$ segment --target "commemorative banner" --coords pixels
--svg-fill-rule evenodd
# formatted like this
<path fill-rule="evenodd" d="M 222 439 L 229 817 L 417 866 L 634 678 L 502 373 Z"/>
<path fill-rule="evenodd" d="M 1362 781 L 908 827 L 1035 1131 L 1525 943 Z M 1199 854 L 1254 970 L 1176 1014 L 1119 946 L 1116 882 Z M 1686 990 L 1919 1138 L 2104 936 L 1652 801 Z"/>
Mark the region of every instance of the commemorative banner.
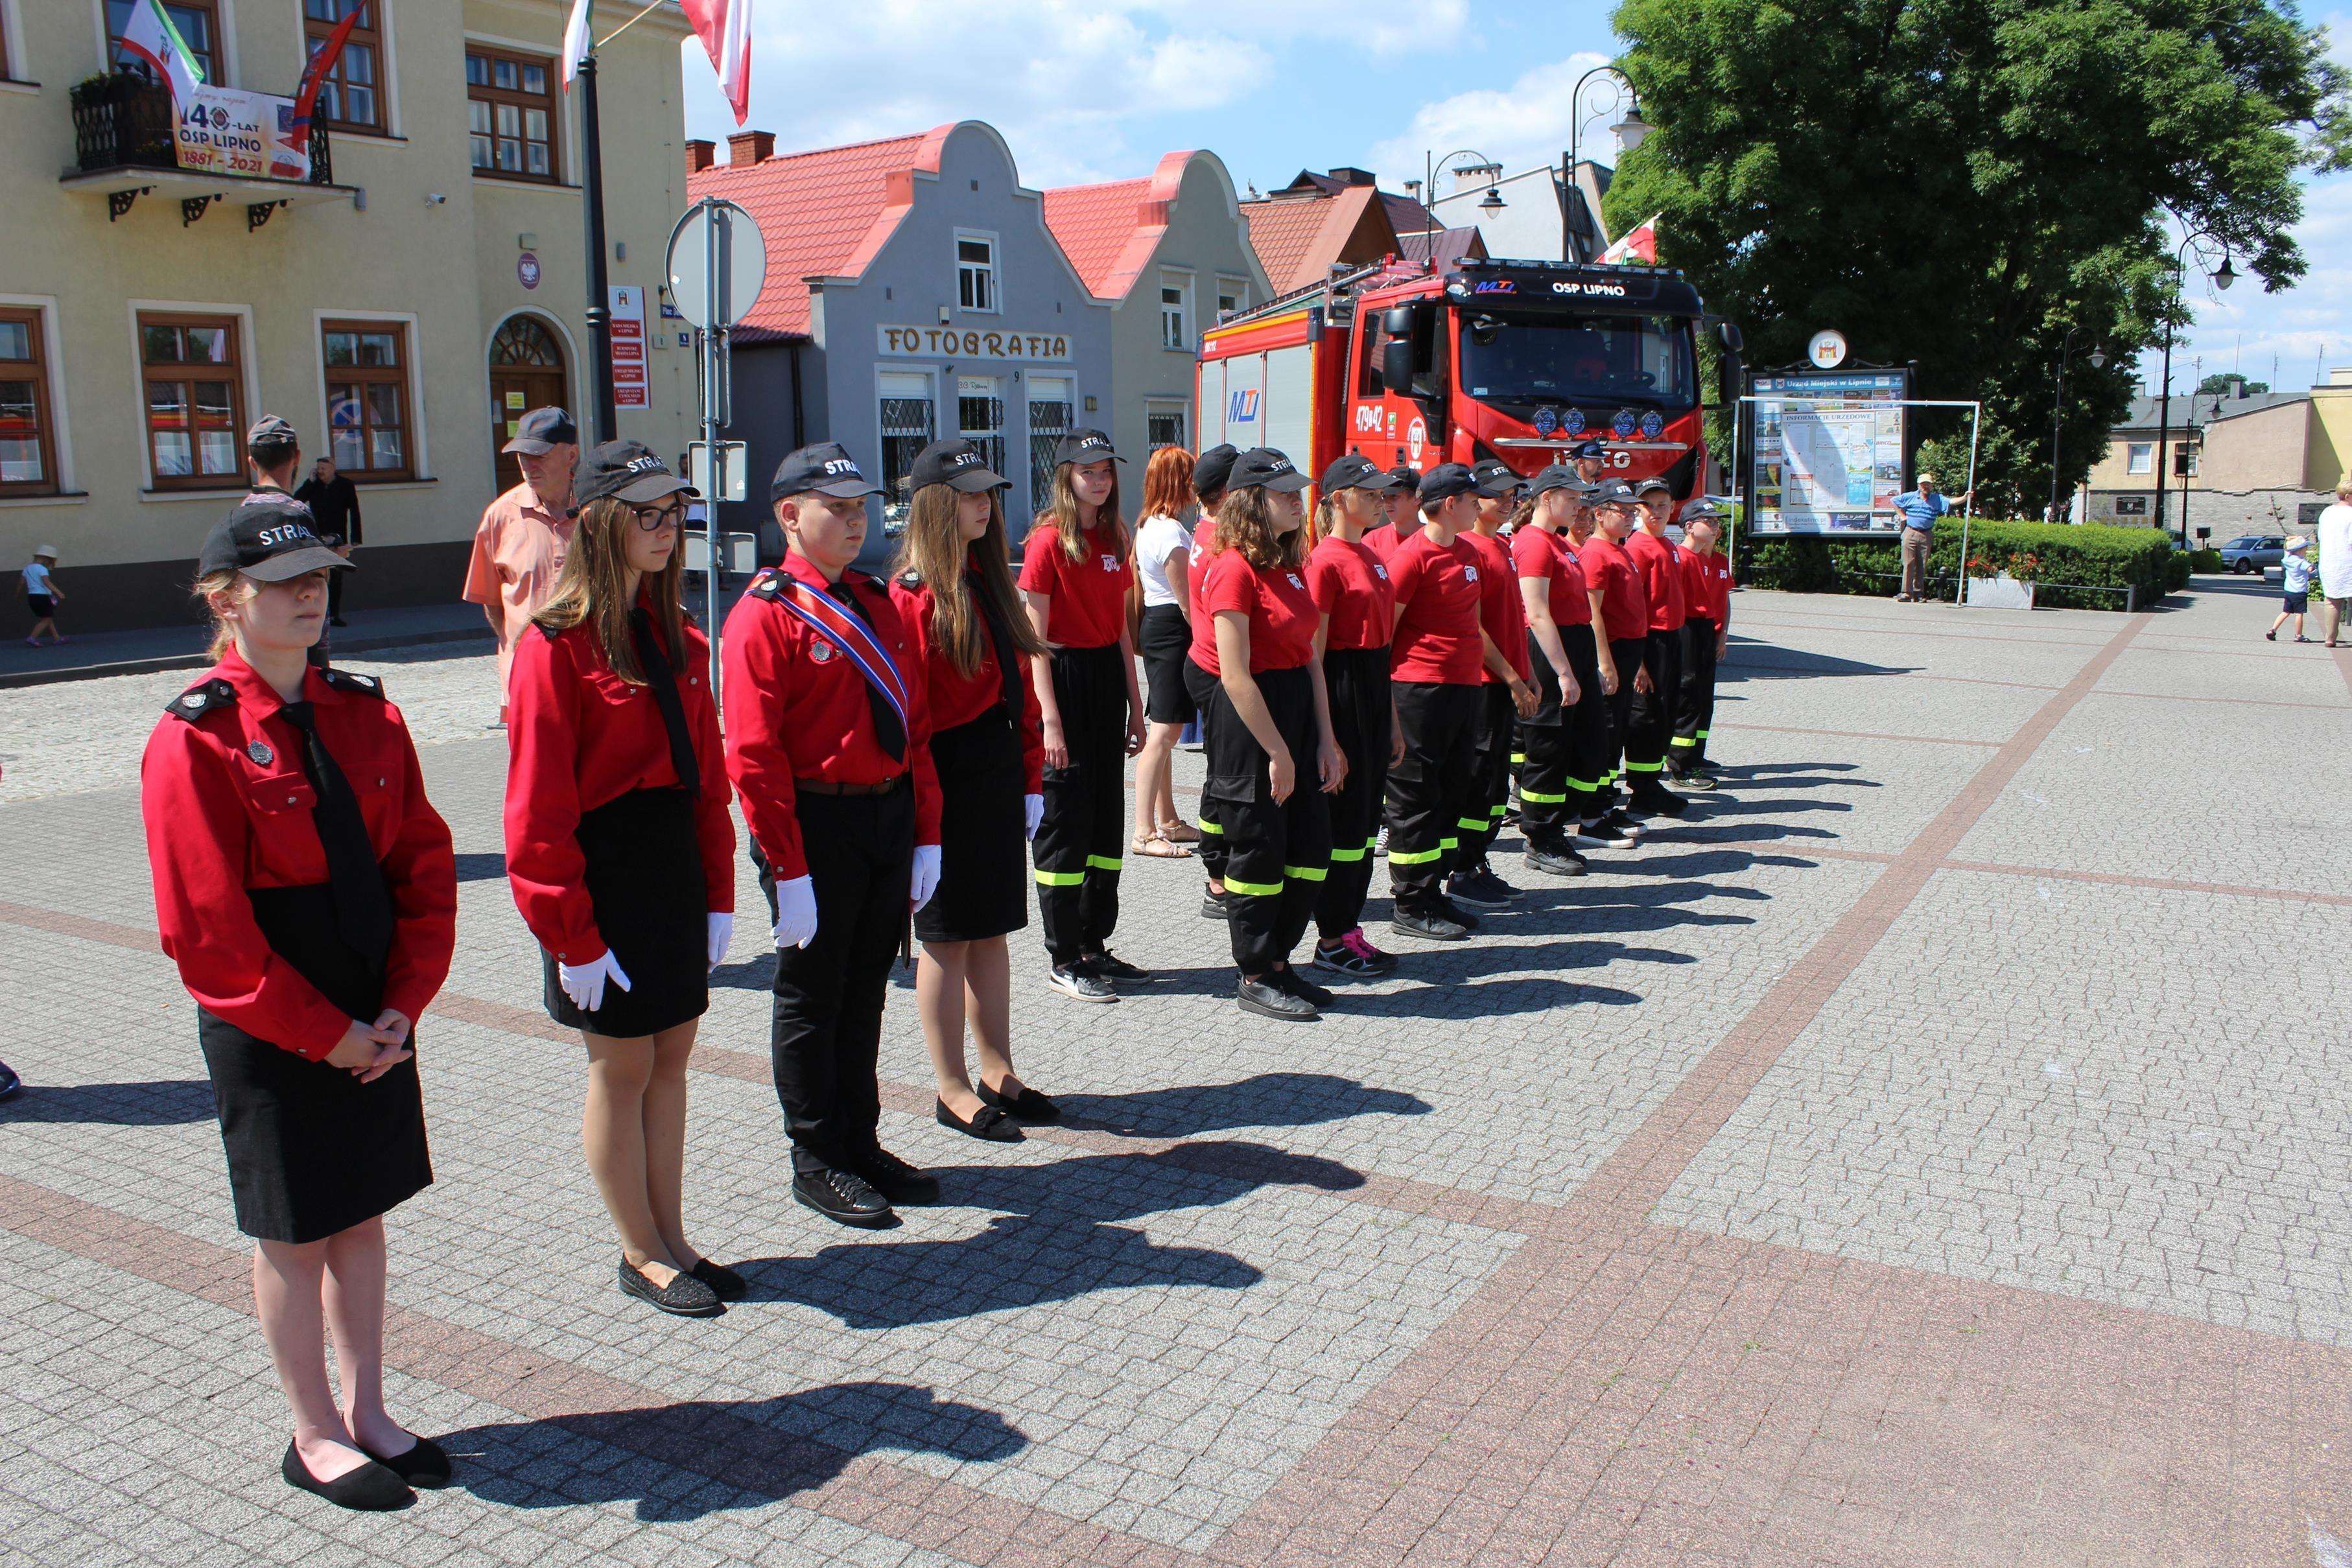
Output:
<path fill-rule="evenodd" d="M 202 83 L 184 97 L 175 98 L 175 161 L 182 169 L 239 178 L 307 182 L 310 172 L 307 136 L 298 136 L 295 99 Z"/>

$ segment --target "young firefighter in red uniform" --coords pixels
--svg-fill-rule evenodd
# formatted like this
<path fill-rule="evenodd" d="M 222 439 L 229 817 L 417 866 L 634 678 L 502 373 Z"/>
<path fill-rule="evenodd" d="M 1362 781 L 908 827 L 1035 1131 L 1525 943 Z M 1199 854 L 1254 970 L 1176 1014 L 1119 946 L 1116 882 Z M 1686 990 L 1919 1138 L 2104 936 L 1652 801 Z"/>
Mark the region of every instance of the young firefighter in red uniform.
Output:
<path fill-rule="evenodd" d="M 1684 507 L 1685 544 L 1681 553 L 1686 602 L 1682 678 L 1673 741 L 1665 769 L 1669 778 L 1692 789 L 1708 790 L 1719 787 L 1706 754 L 1714 706 L 1717 666 L 1727 642 L 1730 610 L 1731 566 L 1718 549 L 1722 513 L 1713 503 L 1701 498 Z"/>
<path fill-rule="evenodd" d="M 1386 564 L 1360 541 L 1367 528 L 1386 525 L 1386 502 L 1400 489 L 1396 477 L 1352 454 L 1336 460 L 1320 477 L 1317 542 L 1305 565 L 1308 587 L 1323 622 L 1322 673 L 1333 737 L 1347 766 L 1344 782 L 1331 800 L 1331 868 L 1316 904 L 1316 967 L 1360 978 L 1386 975 L 1397 960 L 1370 943 L 1360 924 L 1372 870 L 1373 852 L 1396 731 L 1389 663 L 1393 606 Z"/>
<path fill-rule="evenodd" d="M 1024 542 L 1019 585 L 1035 632 L 1049 649 L 1048 660 L 1034 662 L 1033 680 L 1043 715 L 1045 812 L 1032 846 L 1043 932 L 1051 959 L 1050 983 L 1076 999 L 1103 1003 L 1117 1000 L 1116 981 L 1145 982 L 1149 973 L 1111 955 L 1107 946 L 1118 921 L 1119 876 L 1126 843 L 1125 758 L 1141 751 L 1146 729 L 1125 600 L 1132 576 L 1129 537 L 1119 508 L 1115 451 L 1101 431 L 1079 428 L 1063 436 L 1055 450 L 1051 509 L 1039 515 Z"/>
<path fill-rule="evenodd" d="M 911 466 L 912 497 L 891 591 L 921 657 L 933 727 L 930 745 L 941 794 L 940 882 L 913 924 L 923 950 L 917 967 L 917 999 L 938 1085 L 934 1116 L 941 1124 L 986 1141 L 1020 1141 L 1022 1122 L 1055 1121 L 1059 1108 L 1015 1075 L 1010 1039 L 1010 933 L 1027 925 L 1025 844 L 1043 811 L 1040 713 L 1027 663 L 1044 649 L 1017 602 L 998 492 L 1010 483 L 989 469 L 971 442 L 951 438 L 924 447 Z M 977 1085 L 967 1067 L 963 1040 L 968 1019 L 981 1062 Z"/>
<path fill-rule="evenodd" d="M 1445 897 L 1444 878 L 1460 846 L 1458 822 L 1468 810 L 1486 649 L 1475 553 L 1457 535 L 1475 522 L 1475 483 L 1465 465 L 1444 463 L 1422 476 L 1418 491 L 1423 527 L 1394 549 L 1387 561 L 1392 592 L 1391 694 L 1403 746 L 1391 766 L 1387 791 L 1388 852 L 1394 902 L 1391 929 L 1433 940 L 1462 940 L 1477 918 Z"/>
<path fill-rule="evenodd" d="M 1522 825 L 1528 869 L 1556 875 L 1583 875 L 1588 864 L 1570 841 L 1586 813 L 1595 815 L 1596 773 L 1606 754 L 1607 721 L 1594 645 L 1591 606 L 1583 570 L 1565 530 L 1589 488 L 1567 465 L 1553 465 L 1540 472 L 1534 482 L 1533 510 L 1513 537 L 1512 556 L 1528 619 L 1531 662 L 1538 682 L 1539 707 L 1520 727 L 1525 764 L 1521 778 Z"/>
<path fill-rule="evenodd" d="M 1193 548 L 1187 580 L 1189 607 L 1188 624 L 1196 634 L 1203 621 L 1199 591 L 1216 551 L 1214 520 L 1240 451 L 1227 443 L 1202 451 L 1196 462 L 1192 482 L 1199 507 L 1193 531 Z M 1206 877 L 1202 910 L 1202 917 L 1222 920 L 1230 917 L 1223 878 L 1226 857 L 1222 827 L 1217 821 L 1215 803 L 1203 795 L 1196 819 L 1202 837 L 1197 852 Z M 1197 714 L 1210 698 L 1214 679 L 1202 674 L 1187 657 L 1181 674 Z"/>
<path fill-rule="evenodd" d="M 1685 614 L 1681 551 L 1664 533 L 1674 503 L 1671 491 L 1663 480 L 1651 479 L 1638 486 L 1637 531 L 1627 539 L 1624 550 L 1642 578 L 1650 617 L 1642 664 L 1646 679 L 1636 686 L 1624 745 L 1632 813 L 1679 815 L 1687 808 L 1684 800 L 1664 787 L 1663 772 L 1671 740 L 1681 683 L 1683 630 Z"/>
<path fill-rule="evenodd" d="M 1460 851 L 1446 893 L 1454 904 L 1479 910 L 1505 909 L 1517 894 L 1487 866 L 1487 851 L 1507 811 L 1516 717 L 1535 711 L 1535 692 L 1528 680 L 1527 622 L 1507 544 L 1496 536 L 1514 508 L 1521 482 L 1517 473 L 1495 459 L 1485 459 L 1472 470 L 1479 506 L 1475 526 L 1459 537 L 1474 552 L 1480 594 L 1485 664 L 1480 706 L 1474 730 L 1474 774 L 1467 806 L 1459 821 Z"/>
<path fill-rule="evenodd" d="M 574 483 L 575 532 L 550 598 L 514 645 L 508 691 L 509 758 L 505 809 L 507 872 L 518 906 L 542 951 L 545 1008 L 556 1022 L 583 1030 L 589 1065 L 583 1136 L 587 1159 L 623 1247 L 619 1289 L 676 1315 L 713 1315 L 746 1291 L 742 1278 L 687 1243 L 682 1216 L 688 1063 L 709 998 L 708 975 L 723 959 L 733 925 L 735 833 L 718 715 L 708 686 L 709 644 L 680 611 L 681 531 L 691 490 L 640 443 L 616 440 L 583 456 Z"/>
<path fill-rule="evenodd" d="M 256 1312 L 296 1424 L 280 1466 L 287 1483 L 350 1509 L 389 1510 L 449 1478 L 446 1454 L 393 1422 L 382 1395 L 386 1260 L 383 1215 L 433 1180 L 414 1051 L 415 1022 L 444 983 L 453 950 L 457 894 L 450 831 L 430 804 L 405 723 L 373 679 L 306 664 L 324 625 L 329 572 L 352 569 L 311 531 L 305 511 L 268 501 L 243 505 L 205 538 L 195 587 L 213 617 L 215 666 L 167 707 L 142 758 L 142 800 L 162 945 L 198 1006 L 197 1036 L 213 1084 L 239 1229 L 256 1239 Z M 323 1361 L 330 1322 L 341 1378 L 340 1408 Z"/>
<path fill-rule="evenodd" d="M 1256 447 L 1237 458 L 1214 524 L 1219 548 L 1201 590 L 1205 612 L 1188 658 L 1218 682 L 1202 714 L 1208 763 L 1203 795 L 1216 799 L 1227 847 L 1226 897 L 1240 1009 L 1276 1019 L 1312 1020 L 1333 994 L 1298 976 L 1288 961 L 1307 926 L 1328 873 L 1331 841 L 1328 793 L 1342 784 L 1347 765 L 1334 743 L 1319 653 L 1321 619 L 1305 577 L 1303 490 L 1308 482 L 1278 450 Z"/>
<path fill-rule="evenodd" d="M 782 566 L 760 577 L 730 613 L 721 639 L 727 757 L 776 925 L 771 1056 L 793 1145 L 795 1199 L 844 1224 L 872 1227 L 890 1222 L 892 1204 L 935 1201 L 939 1182 L 879 1147 L 877 1053 L 888 969 L 914 911 L 926 904 L 939 879 L 940 800 L 929 747 L 931 727 L 919 651 L 886 587 L 850 568 L 866 537 L 866 497 L 882 494 L 836 443 L 800 448 L 783 459 L 771 485 L 772 506 L 788 543 Z"/>
<path fill-rule="evenodd" d="M 1649 625 L 1649 607 L 1641 576 L 1623 549 L 1638 507 L 1632 489 L 1621 482 L 1609 480 L 1593 496 L 1589 509 L 1596 528 L 1579 551 L 1596 628 L 1596 663 L 1611 720 L 1609 768 L 1601 782 L 1600 801 L 1607 812 L 1604 822 L 1620 816 L 1613 780 L 1622 761 L 1633 704 L 1637 689 L 1649 680 L 1643 664 Z"/>
<path fill-rule="evenodd" d="M 1402 464 L 1388 472 L 1392 485 L 1383 497 L 1384 515 L 1380 521 L 1367 525 L 1360 542 L 1378 559 L 1384 563 L 1402 542 L 1421 528 L 1417 493 L 1420 473 L 1410 466 Z"/>

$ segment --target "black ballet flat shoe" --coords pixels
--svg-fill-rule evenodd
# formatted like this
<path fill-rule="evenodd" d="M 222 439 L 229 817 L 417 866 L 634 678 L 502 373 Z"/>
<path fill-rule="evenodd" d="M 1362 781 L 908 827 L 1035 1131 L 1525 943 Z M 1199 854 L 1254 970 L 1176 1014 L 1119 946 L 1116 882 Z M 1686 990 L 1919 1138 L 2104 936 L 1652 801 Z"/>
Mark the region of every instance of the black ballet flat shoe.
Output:
<path fill-rule="evenodd" d="M 382 1455 L 362 1444 L 361 1450 L 413 1488 L 431 1490 L 446 1487 L 451 1476 L 451 1463 L 445 1450 L 433 1441 L 416 1437 L 413 1448 L 397 1455 Z"/>
<path fill-rule="evenodd" d="M 281 1473 L 289 1485 L 320 1497 L 340 1507 L 358 1511 L 384 1511 L 404 1508 L 415 1502 L 415 1494 L 406 1481 L 381 1462 L 368 1462 L 330 1480 L 321 1480 L 309 1471 L 293 1442 L 289 1441 L 281 1464 Z"/>
<path fill-rule="evenodd" d="M 983 1141 L 1006 1142 L 1024 1141 L 1025 1135 L 1001 1104 L 985 1103 L 968 1122 L 959 1116 L 941 1100 L 935 1101 L 935 1119 L 942 1125 Z"/>
<path fill-rule="evenodd" d="M 689 1273 L 678 1272 L 667 1286 L 656 1286 L 649 1277 L 623 1259 L 618 1265 L 619 1286 L 623 1292 L 644 1301 L 674 1316 L 709 1316 L 720 1313 L 724 1307 L 711 1287 Z"/>
<path fill-rule="evenodd" d="M 702 1282 L 723 1302 L 740 1301 L 748 1294 L 748 1281 L 738 1271 L 705 1258 L 698 1260 L 688 1272 L 693 1278 Z"/>
<path fill-rule="evenodd" d="M 982 1082 L 977 1088 L 977 1093 L 985 1105 L 998 1108 L 1015 1120 L 1032 1123 L 1051 1123 L 1058 1120 L 1062 1114 L 1061 1109 L 1045 1094 L 1024 1084 L 1017 1097 L 1009 1098 Z"/>

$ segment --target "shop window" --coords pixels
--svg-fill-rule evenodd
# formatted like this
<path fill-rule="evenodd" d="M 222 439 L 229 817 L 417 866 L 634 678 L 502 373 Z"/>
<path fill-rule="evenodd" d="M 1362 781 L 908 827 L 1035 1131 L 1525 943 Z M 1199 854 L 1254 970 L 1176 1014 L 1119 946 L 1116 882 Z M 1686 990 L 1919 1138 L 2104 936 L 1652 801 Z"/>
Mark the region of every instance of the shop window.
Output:
<path fill-rule="evenodd" d="M 916 455 L 936 438 L 936 411 L 930 376 L 918 372 L 883 371 L 878 378 L 882 465 L 881 485 L 886 493 L 882 500 L 885 533 L 893 534 L 902 530 L 910 504 L 908 483 Z"/>
<path fill-rule="evenodd" d="M 517 54 L 468 43 L 466 55 L 471 166 L 476 172 L 552 183 L 559 181 L 561 167 L 556 139 L 555 65 L 551 58 Z"/>
<path fill-rule="evenodd" d="M 1146 402 L 1147 444 L 1152 451 L 1166 446 L 1189 446 L 1186 429 L 1187 413 L 1183 403 L 1172 402 Z"/>
<path fill-rule="evenodd" d="M 1028 385 L 1032 514 L 1044 511 L 1051 505 L 1055 452 L 1062 437 L 1073 427 L 1076 413 L 1073 384 L 1067 377 L 1030 376 Z"/>
<path fill-rule="evenodd" d="M 185 47 L 200 67 L 207 83 L 223 84 L 219 51 L 220 22 L 218 0 L 165 0 L 164 10 Z M 121 39 L 129 24 L 135 4 L 144 4 L 146 0 L 106 0 L 109 55 L 112 68 L 152 76 L 143 61 L 121 49 Z"/>
<path fill-rule="evenodd" d="M 1191 279 L 1181 274 L 1163 274 L 1160 289 L 1160 308 L 1163 349 L 1191 352 L 1193 346 L 1189 331 Z"/>
<path fill-rule="evenodd" d="M 243 434 L 246 427 L 239 323 L 236 318 L 142 313 L 138 317 L 144 420 L 154 485 L 157 489 L 225 488 L 239 484 L 244 475 Z"/>
<path fill-rule="evenodd" d="M 354 26 L 332 68 L 322 78 L 316 102 L 317 114 L 333 130 L 384 134 L 390 128 L 381 90 L 382 67 L 382 8 L 389 0 L 304 0 L 307 58 L 314 58 L 343 20 L 364 5 L 366 12 Z"/>
<path fill-rule="evenodd" d="M 53 494 L 58 489 L 47 367 L 41 317 L 38 311 L 0 308 L 0 496 Z"/>
<path fill-rule="evenodd" d="M 2126 465 L 2127 474 L 2141 475 L 2153 473 L 2154 443 L 2130 442 L 2126 444 Z"/>
<path fill-rule="evenodd" d="M 959 305 L 966 310 L 993 312 L 999 309 L 999 294 L 996 277 L 993 238 L 960 233 L 956 237 Z"/>
<path fill-rule="evenodd" d="M 329 322 L 322 327 L 322 344 L 331 455 L 337 468 L 357 480 L 406 478 L 414 475 L 404 325 L 396 322 Z"/>

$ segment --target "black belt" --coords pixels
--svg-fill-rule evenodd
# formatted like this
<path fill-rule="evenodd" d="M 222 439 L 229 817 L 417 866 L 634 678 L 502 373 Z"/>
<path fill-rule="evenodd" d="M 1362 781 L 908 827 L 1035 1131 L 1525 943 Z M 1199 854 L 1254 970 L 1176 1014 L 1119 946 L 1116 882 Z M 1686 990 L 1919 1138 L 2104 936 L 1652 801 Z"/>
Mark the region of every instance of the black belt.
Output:
<path fill-rule="evenodd" d="M 909 776 L 902 774 L 891 779 L 877 783 L 841 783 L 818 779 L 795 779 L 795 792 L 821 796 L 877 797 L 890 794 L 908 784 Z"/>

